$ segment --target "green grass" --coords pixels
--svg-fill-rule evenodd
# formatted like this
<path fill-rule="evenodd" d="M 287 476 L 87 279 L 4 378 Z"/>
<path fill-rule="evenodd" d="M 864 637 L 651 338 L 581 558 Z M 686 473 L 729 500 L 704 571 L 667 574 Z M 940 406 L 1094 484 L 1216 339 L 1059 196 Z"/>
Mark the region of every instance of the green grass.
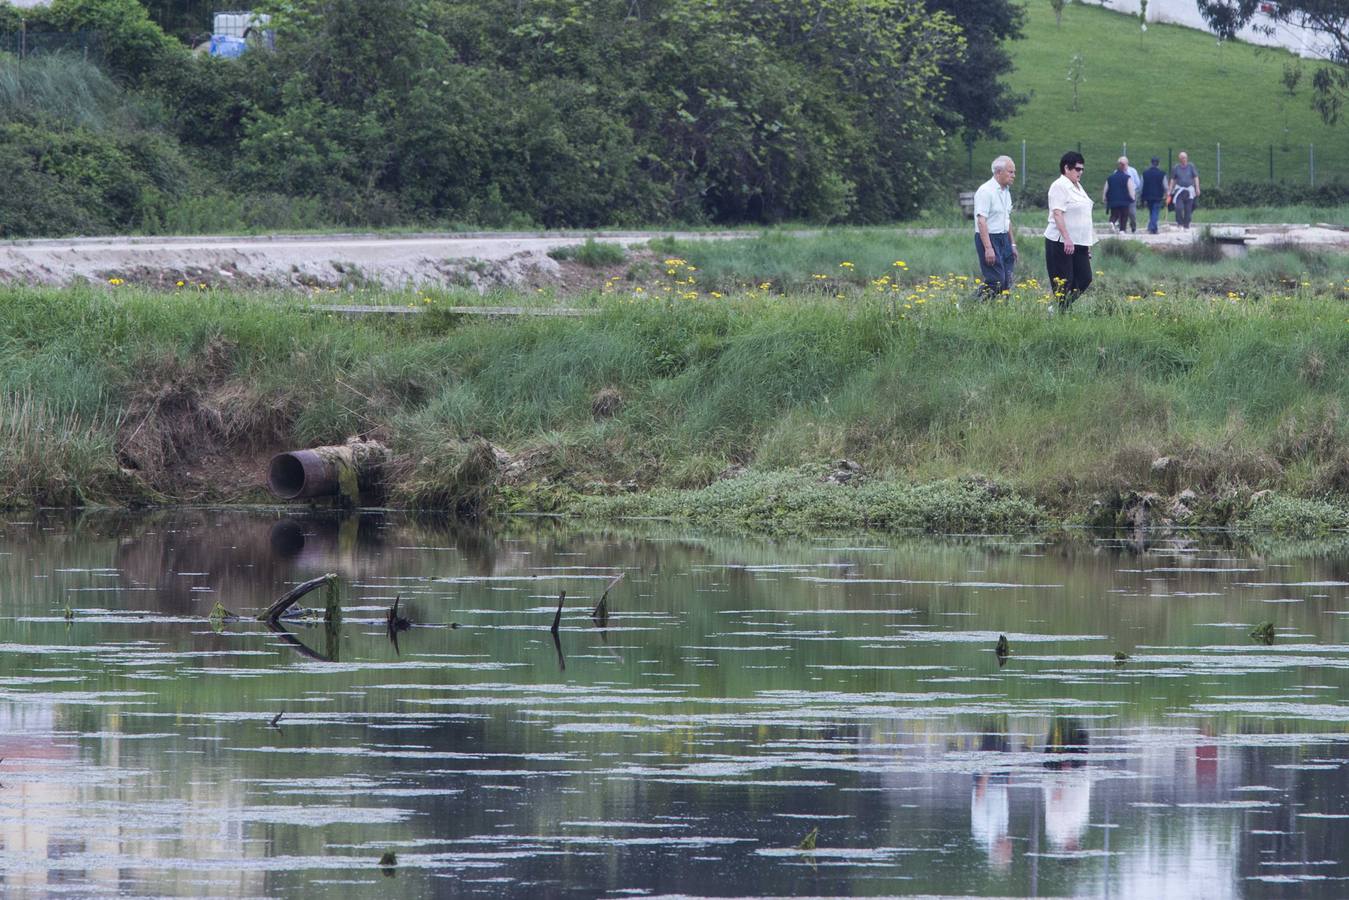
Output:
<path fill-rule="evenodd" d="M 589 236 L 582 245 L 570 245 L 553 249 L 547 255 L 556 260 L 573 260 L 585 266 L 595 268 L 618 265 L 626 259 L 626 252 L 622 246 L 614 243 L 601 243 Z"/>
<path fill-rule="evenodd" d="M 786 291 L 831 296 L 841 290 L 853 290 L 885 276 L 908 286 L 927 283 L 932 276 L 977 275 L 972 226 L 961 231 L 932 235 L 915 235 L 884 228 L 830 229 L 805 236 L 772 230 L 752 239 L 708 241 L 662 239 L 651 244 L 663 257 L 680 260 L 681 279 L 690 265 L 696 289 L 724 293 L 767 285 L 770 293 Z M 1094 254 L 1100 290 L 1137 294 L 1189 285 L 1224 297 L 1228 291 L 1281 291 L 1291 282 L 1311 281 L 1321 287 L 1342 285 L 1349 276 L 1349 255 L 1341 252 L 1295 247 L 1254 248 L 1247 258 L 1198 262 L 1183 248 L 1155 248 L 1127 240 L 1108 238 L 1098 244 Z M 1043 241 L 1031 231 L 1038 222 L 1038 214 L 1030 212 L 1020 220 L 1022 257 L 1017 277 L 1044 280 Z"/>
<path fill-rule="evenodd" d="M 1169 152 L 1188 151 L 1205 187 L 1216 185 L 1218 144 L 1222 148 L 1222 181 L 1269 180 L 1270 152 L 1273 147 L 1275 179 L 1307 184 L 1309 143 L 1315 147 L 1317 181 L 1349 181 L 1349 144 L 1343 126 L 1325 126 L 1308 103 L 1312 66 L 1308 62 L 1297 97 L 1286 97 L 1281 82 L 1282 67 L 1296 58 L 1287 52 L 1238 43 L 1218 45 L 1214 37 L 1196 30 L 1154 23 L 1142 35 L 1137 18 L 1078 3 L 1067 5 L 1059 28 L 1047 0 L 1026 3 L 1026 39 L 1008 43 L 1016 68 L 1009 81 L 1015 90 L 1032 95 L 1028 103 L 1003 126 L 1007 140 L 981 142 L 974 148 L 974 183 L 986 179 L 989 162 L 1001 152 L 1021 163 L 1021 141 L 1026 140 L 1026 170 L 1017 177 L 1022 189 L 1041 196 L 1057 173 L 1057 162 L 1063 151 L 1080 147 L 1089 165 L 1083 180 L 1097 192 L 1126 143 L 1130 159 L 1142 171 L 1151 155 L 1158 155 L 1166 166 Z M 1085 58 L 1085 81 L 1080 85 L 1078 111 L 1072 111 L 1072 86 L 1066 78 L 1071 57 L 1080 52 Z"/>
<path fill-rule="evenodd" d="M 522 463 L 513 499 L 536 507 L 569 508 L 576 494 L 626 493 L 628 481 L 642 488 L 714 488 L 699 498 L 656 494 L 646 507 L 616 500 L 610 509 L 739 521 L 761 513 L 800 523 L 990 527 L 1084 514 L 1093 499 L 1115 502 L 1128 489 L 1195 490 L 1205 499 L 1206 521 L 1230 521 L 1257 489 L 1342 503 L 1349 489 L 1349 335 L 1345 305 L 1349 284 L 1341 268 L 1337 286 L 1320 281 L 1229 296 L 1182 278 L 1144 296 L 1127 293 L 1106 278 L 1066 316 L 1048 316 L 1040 289 L 1019 290 L 995 304 L 969 304 L 967 282 L 947 276 L 899 286 L 863 279 L 783 296 L 756 288 L 723 296 L 618 292 L 592 298 L 598 316 L 491 321 L 441 315 L 355 320 L 311 312 L 292 298 L 193 290 L 166 295 L 129 289 L 0 289 L 0 349 L 8 363 L 0 389 L 0 429 L 11 454 L 0 468 L 0 499 L 7 503 L 227 498 L 238 484 L 184 488 L 182 472 L 230 472 L 240 459 L 372 433 L 391 444 L 400 476 L 390 502 L 453 505 L 493 464 L 476 437 L 505 449 Z M 862 465 L 864 489 L 816 487 L 820 472 L 843 457 Z M 966 484 L 989 491 L 977 474 L 1007 487 L 1010 507 L 979 499 L 982 520 L 969 512 Z M 747 467 L 754 480 L 731 486 L 718 479 L 734 465 Z M 1151 468 L 1160 455 L 1176 461 L 1163 485 Z"/>

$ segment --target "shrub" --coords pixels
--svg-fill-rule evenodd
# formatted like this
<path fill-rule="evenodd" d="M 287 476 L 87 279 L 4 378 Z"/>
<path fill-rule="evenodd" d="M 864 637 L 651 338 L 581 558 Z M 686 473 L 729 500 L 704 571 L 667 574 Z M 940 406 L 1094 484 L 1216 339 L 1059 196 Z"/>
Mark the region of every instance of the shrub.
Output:
<path fill-rule="evenodd" d="M 84 130 L 56 131 L 19 124 L 0 127 L 0 167 L 6 169 L 6 191 L 0 195 L 0 236 L 13 237 L 58 233 L 133 230 L 147 221 L 160 218 L 167 203 L 190 184 L 189 169 L 171 139 L 144 131 L 118 137 Z"/>
<path fill-rule="evenodd" d="M 596 268 L 620 265 L 626 260 L 626 252 L 622 246 L 616 243 L 607 242 L 601 243 L 590 237 L 582 245 L 569 245 L 552 249 L 547 254 L 556 261 L 573 260 L 585 266 Z"/>

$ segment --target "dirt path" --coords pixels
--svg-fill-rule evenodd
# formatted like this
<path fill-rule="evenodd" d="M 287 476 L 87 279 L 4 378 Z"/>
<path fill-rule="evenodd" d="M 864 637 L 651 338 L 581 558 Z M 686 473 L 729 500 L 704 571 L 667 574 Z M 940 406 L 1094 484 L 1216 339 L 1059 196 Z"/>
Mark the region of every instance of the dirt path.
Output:
<path fill-rule="evenodd" d="M 461 284 L 467 286 L 520 285 L 562 277 L 561 266 L 546 254 L 553 248 L 584 243 L 585 234 L 489 234 L 373 236 L 349 235 L 251 237 L 89 238 L 0 242 L 0 282 L 66 285 L 83 280 L 103 282 L 113 278 L 173 287 L 176 281 L 252 287 L 334 287 L 360 285 L 398 288 L 410 285 Z M 612 232 L 594 236 L 597 241 L 622 245 L 641 244 L 670 232 Z M 675 234 L 679 237 L 726 238 L 727 233 Z"/>
<path fill-rule="evenodd" d="M 258 237 L 88 238 L 0 242 L 0 283 L 64 285 L 86 281 L 101 283 L 111 279 L 172 288 L 178 283 L 246 287 L 309 288 L 440 286 L 459 285 L 484 290 L 495 286 L 524 287 L 553 284 L 566 286 L 568 272 L 547 254 L 550 249 L 583 243 L 588 235 L 573 233 L 480 233 L 470 234 L 270 236 Z M 1253 245 L 1287 242 L 1349 249 L 1349 231 L 1327 226 L 1258 225 L 1245 227 Z M 625 245 L 641 244 L 670 232 L 609 232 L 593 236 L 598 241 Z M 1170 226 L 1161 235 L 1129 235 L 1152 244 L 1178 244 L 1196 239 L 1200 228 L 1186 232 Z M 675 233 L 677 238 L 709 240 L 752 237 L 752 232 Z M 963 229 L 920 229 L 907 233 L 963 237 Z"/>

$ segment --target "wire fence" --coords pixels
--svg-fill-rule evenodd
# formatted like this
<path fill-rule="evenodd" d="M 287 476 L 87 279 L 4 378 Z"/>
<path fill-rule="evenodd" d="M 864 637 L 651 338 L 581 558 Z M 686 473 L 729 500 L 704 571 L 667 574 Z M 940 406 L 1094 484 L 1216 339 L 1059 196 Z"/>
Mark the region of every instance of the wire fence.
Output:
<path fill-rule="evenodd" d="M 25 58 L 56 53 L 75 54 L 87 59 L 100 57 L 100 47 L 97 33 L 91 30 L 82 30 L 71 32 L 35 30 L 23 28 L 16 31 L 0 32 L 0 53 L 8 53 L 20 58 Z"/>
<path fill-rule="evenodd" d="M 970 188 L 989 178 L 991 161 L 999 155 L 1009 155 L 1018 165 L 1018 194 L 1041 195 L 1058 175 L 1058 162 L 1064 152 L 1077 149 L 1085 158 L 1084 186 L 1098 189 L 1115 168 L 1116 160 L 1123 154 L 1140 173 L 1149 166 L 1152 157 L 1158 157 L 1160 166 L 1169 173 L 1183 150 L 1198 171 L 1202 188 L 1220 190 L 1238 184 L 1285 185 L 1301 189 L 1323 187 L 1332 184 L 1349 184 L 1349 141 L 1335 142 L 1325 146 L 1287 141 L 1251 141 L 1217 142 L 1207 145 L 1179 145 L 1163 141 L 1112 143 L 1097 141 L 1071 140 L 1059 143 L 1014 139 L 1003 141 L 982 141 L 967 149 L 966 169 Z"/>

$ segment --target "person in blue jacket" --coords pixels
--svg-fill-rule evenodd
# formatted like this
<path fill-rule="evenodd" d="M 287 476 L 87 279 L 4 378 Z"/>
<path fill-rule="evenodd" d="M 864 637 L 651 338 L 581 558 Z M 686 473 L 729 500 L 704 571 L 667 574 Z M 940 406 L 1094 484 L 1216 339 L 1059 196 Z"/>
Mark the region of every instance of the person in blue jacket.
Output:
<path fill-rule="evenodd" d="M 1134 186 L 1128 172 L 1129 165 L 1127 157 L 1122 156 L 1118 159 L 1116 170 L 1107 178 L 1103 190 L 1103 200 L 1109 211 L 1111 226 L 1119 233 L 1127 230 L 1129 210 L 1135 201 Z"/>
<path fill-rule="evenodd" d="M 1160 159 L 1156 156 L 1152 156 L 1150 167 L 1142 173 L 1142 187 L 1140 201 L 1148 205 L 1149 217 L 1147 231 L 1151 234 L 1157 234 L 1160 213 L 1165 202 L 1167 177 L 1165 172 L 1159 168 Z"/>

